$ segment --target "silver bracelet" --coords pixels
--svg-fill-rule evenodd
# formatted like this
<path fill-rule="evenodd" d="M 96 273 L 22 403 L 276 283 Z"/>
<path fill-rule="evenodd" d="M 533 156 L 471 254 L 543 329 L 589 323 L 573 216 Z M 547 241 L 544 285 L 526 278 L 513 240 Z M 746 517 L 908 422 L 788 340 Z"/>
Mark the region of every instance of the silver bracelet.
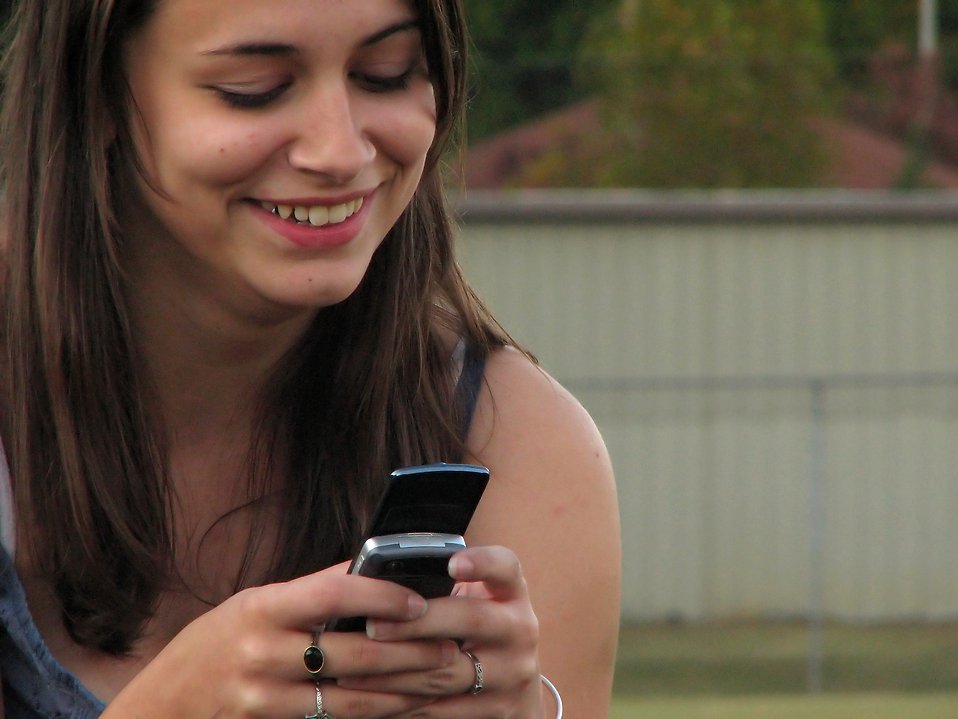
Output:
<path fill-rule="evenodd" d="M 544 675 L 540 674 L 541 681 L 553 696 L 557 706 L 556 719 L 562 719 L 563 715 L 563 705 L 561 697 L 557 689 L 551 681 Z"/>

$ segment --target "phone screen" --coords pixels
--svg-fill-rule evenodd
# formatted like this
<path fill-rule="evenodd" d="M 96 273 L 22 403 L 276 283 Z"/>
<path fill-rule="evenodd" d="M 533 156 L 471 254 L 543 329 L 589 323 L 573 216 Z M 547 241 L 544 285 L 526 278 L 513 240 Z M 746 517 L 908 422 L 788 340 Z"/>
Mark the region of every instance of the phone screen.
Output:
<path fill-rule="evenodd" d="M 489 479 L 489 469 L 477 465 L 438 463 L 394 470 L 388 478 L 386 488 L 365 536 L 369 537 L 410 532 L 429 532 L 461 535 L 465 533 Z"/>

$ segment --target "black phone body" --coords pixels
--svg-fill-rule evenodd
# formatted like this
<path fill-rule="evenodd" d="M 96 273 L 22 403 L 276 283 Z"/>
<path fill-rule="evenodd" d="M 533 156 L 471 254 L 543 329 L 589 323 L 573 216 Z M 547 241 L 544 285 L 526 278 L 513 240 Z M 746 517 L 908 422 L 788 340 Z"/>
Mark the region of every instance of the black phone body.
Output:
<path fill-rule="evenodd" d="M 366 532 L 364 543 L 351 562 L 348 573 L 381 578 L 396 582 L 415 590 L 428 599 L 449 594 L 455 584 L 448 574 L 448 559 L 456 552 L 466 547 L 463 537 L 489 479 L 489 469 L 476 465 L 438 463 L 397 469 L 388 476 L 385 490 Z M 365 629 L 365 617 L 352 617 L 333 620 L 326 629 L 333 631 L 353 631 Z"/>
<path fill-rule="evenodd" d="M 396 469 L 387 478 L 385 489 L 369 526 L 364 533 L 365 538 L 408 532 L 427 532 L 464 535 L 489 479 L 489 469 L 477 465 L 437 463 Z"/>

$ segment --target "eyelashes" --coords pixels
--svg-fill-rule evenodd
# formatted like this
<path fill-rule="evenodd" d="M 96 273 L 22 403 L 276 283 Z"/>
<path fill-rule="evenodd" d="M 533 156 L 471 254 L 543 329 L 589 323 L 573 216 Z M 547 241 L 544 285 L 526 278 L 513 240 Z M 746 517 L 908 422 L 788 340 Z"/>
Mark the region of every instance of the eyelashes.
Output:
<path fill-rule="evenodd" d="M 227 104 L 238 109 L 257 109 L 264 108 L 281 98 L 293 83 L 285 82 L 263 92 L 241 92 L 220 86 L 214 86 L 210 88 Z M 392 76 L 383 76 L 364 73 L 350 73 L 350 79 L 367 92 L 381 94 L 404 91 L 409 87 L 411 79 L 417 71 L 417 66 L 413 66 L 401 74 Z"/>
<path fill-rule="evenodd" d="M 284 83 L 266 91 L 258 93 L 238 92 L 221 87 L 212 88 L 221 99 L 229 105 L 241 109 L 256 109 L 264 107 L 280 97 L 289 87 L 291 83 Z"/>
<path fill-rule="evenodd" d="M 355 73 L 351 75 L 352 79 L 367 90 L 376 93 L 384 93 L 401 91 L 407 89 L 416 68 L 410 68 L 400 75 L 392 76 L 382 76 L 360 73 Z"/>

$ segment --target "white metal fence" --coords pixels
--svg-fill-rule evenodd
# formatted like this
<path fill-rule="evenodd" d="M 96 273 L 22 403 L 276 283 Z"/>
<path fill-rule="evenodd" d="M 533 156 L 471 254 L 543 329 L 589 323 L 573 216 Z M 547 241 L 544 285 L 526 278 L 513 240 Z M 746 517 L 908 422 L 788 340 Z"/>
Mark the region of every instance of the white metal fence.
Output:
<path fill-rule="evenodd" d="M 623 612 L 625 619 L 803 616 L 870 620 L 958 617 L 958 198 L 945 194 L 900 196 L 816 194 L 662 195 L 622 192 L 473 195 L 463 200 L 462 258 L 467 273 L 494 311 L 589 408 L 606 438 L 617 469 L 625 552 Z"/>

